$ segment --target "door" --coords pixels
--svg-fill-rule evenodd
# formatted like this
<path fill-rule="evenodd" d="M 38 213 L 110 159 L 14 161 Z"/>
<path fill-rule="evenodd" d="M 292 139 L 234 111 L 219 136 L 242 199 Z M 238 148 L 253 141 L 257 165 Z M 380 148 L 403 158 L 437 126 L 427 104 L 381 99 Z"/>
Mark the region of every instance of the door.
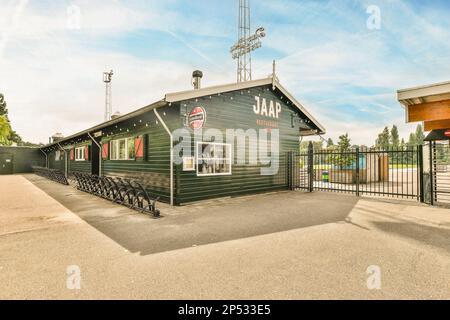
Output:
<path fill-rule="evenodd" d="M 96 143 L 93 143 L 91 147 L 92 152 L 91 155 L 91 173 L 94 175 L 100 175 L 100 158 L 99 160 L 100 154 L 100 150 Z"/>
<path fill-rule="evenodd" d="M 0 174 L 2 175 L 13 174 L 13 156 L 12 154 L 4 153 L 0 153 Z"/>

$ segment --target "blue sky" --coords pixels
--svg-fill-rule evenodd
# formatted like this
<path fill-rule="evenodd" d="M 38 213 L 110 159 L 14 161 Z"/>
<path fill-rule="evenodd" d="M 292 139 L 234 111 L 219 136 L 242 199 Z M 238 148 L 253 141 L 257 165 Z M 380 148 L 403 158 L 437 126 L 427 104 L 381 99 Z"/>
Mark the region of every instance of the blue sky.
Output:
<path fill-rule="evenodd" d="M 205 71 L 203 86 L 234 82 L 236 65 L 228 51 L 237 38 L 237 0 L 181 1 L 177 0 L 153 1 L 84 1 L 0 0 L 0 10 L 6 18 L 0 20 L 0 91 L 6 95 L 14 128 L 27 140 L 46 142 L 48 136 L 58 131 L 67 135 L 100 122 L 103 116 L 104 90 L 101 80 L 102 72 L 113 68 L 116 73 L 113 82 L 113 108 L 124 113 L 162 98 L 166 92 L 190 89 L 190 74 L 195 68 Z M 396 90 L 406 87 L 450 80 L 450 3 L 446 1 L 328 1 L 260 0 L 252 2 L 252 30 L 264 25 L 268 36 L 263 39 L 263 47 L 253 54 L 254 78 L 266 77 L 271 71 L 271 60 L 276 59 L 279 79 L 328 130 L 328 135 L 336 140 L 340 134 L 348 132 L 354 143 L 371 145 L 379 132 L 387 125 L 397 124 L 405 139 L 415 125 L 405 125 L 403 109 L 396 100 Z M 381 28 L 373 31 L 367 28 L 367 8 L 374 5 L 380 9 Z M 79 28 L 68 28 L 74 6 L 79 9 Z"/>

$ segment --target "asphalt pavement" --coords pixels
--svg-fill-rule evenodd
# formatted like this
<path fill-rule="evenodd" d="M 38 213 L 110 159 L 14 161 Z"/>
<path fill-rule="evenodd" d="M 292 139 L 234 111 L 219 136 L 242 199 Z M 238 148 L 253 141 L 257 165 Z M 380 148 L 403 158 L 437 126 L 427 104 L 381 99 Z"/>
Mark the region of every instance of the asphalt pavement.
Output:
<path fill-rule="evenodd" d="M 61 186 L 34 176 L 0 176 L 0 299 L 7 299 L 108 299 L 376 299 L 450 299 L 450 228 L 446 221 L 450 210 L 423 206 L 408 202 L 380 201 L 330 193 L 283 192 L 232 199 L 224 199 L 173 208 L 161 204 L 163 218 L 155 219 L 80 192 L 70 187 Z M 79 270 L 80 289 L 72 288 L 73 270 Z M 371 283 L 374 268 L 379 271 L 377 289 Z"/>

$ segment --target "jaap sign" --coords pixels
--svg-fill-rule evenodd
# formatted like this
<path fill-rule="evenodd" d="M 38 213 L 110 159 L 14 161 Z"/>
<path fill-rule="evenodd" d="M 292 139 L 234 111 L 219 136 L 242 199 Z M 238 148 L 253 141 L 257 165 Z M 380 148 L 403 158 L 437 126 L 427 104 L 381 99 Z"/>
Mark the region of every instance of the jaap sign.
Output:
<path fill-rule="evenodd" d="M 255 96 L 255 100 L 256 102 L 253 108 L 254 113 L 262 116 L 271 117 L 277 119 L 279 118 L 279 115 L 281 111 L 281 104 L 277 102 L 276 103 L 272 100 L 270 100 L 268 104 L 266 98 L 260 98 L 259 96 Z"/>

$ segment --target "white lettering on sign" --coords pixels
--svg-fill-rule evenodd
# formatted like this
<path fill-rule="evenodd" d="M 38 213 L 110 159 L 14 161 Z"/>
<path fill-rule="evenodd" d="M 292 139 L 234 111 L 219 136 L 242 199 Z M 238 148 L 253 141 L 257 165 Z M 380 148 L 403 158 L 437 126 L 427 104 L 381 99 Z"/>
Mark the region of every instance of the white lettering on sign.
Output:
<path fill-rule="evenodd" d="M 253 110 L 255 114 L 278 119 L 281 112 L 281 105 L 279 102 L 275 102 L 271 99 L 268 104 L 266 98 L 260 98 L 259 96 L 255 96 L 255 102 L 256 102 L 253 107 Z"/>

